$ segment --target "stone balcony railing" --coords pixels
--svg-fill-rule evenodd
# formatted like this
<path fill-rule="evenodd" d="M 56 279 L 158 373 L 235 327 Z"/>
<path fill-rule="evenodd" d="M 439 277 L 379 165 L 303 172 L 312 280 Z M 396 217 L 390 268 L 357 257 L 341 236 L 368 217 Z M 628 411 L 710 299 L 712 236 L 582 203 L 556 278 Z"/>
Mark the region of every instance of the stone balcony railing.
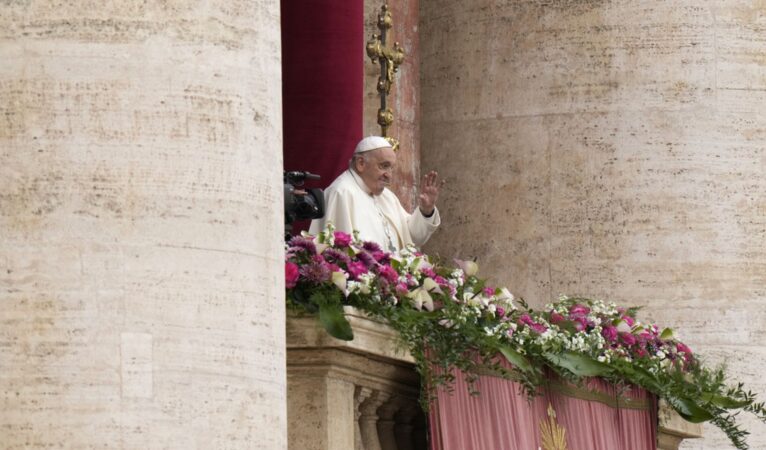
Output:
<path fill-rule="evenodd" d="M 315 317 L 288 313 L 287 323 L 288 425 L 288 445 L 290 450 L 426 450 L 426 419 L 418 404 L 419 378 L 410 355 L 395 348 L 395 333 L 384 324 L 367 318 L 361 312 L 347 307 L 347 316 L 354 332 L 353 341 L 342 341 L 331 337 L 319 326 Z M 661 406 L 658 439 L 658 450 L 677 450 L 682 439 L 701 437 L 701 427 L 684 421 L 670 409 Z"/>

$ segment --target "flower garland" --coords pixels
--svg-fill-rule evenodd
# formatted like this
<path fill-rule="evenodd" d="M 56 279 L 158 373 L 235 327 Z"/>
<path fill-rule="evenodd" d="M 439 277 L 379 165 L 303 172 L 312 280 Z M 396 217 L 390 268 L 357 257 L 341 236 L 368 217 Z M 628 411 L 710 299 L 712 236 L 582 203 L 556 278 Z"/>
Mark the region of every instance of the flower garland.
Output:
<path fill-rule="evenodd" d="M 438 264 L 412 247 L 394 254 L 385 252 L 376 244 L 333 229 L 331 225 L 317 236 L 296 236 L 287 243 L 285 268 L 288 305 L 317 314 L 322 325 L 334 338 L 353 340 L 353 332 L 343 313 L 343 305 L 354 305 L 372 317 L 384 320 L 398 333 L 401 342 L 413 356 L 425 386 L 448 385 L 453 381 L 452 368 L 461 369 L 472 382 L 481 368 L 521 383 L 529 395 L 535 395 L 544 380 L 544 367 L 572 382 L 580 383 L 587 377 L 597 376 L 618 384 L 633 383 L 663 398 L 686 420 L 697 423 L 709 421 L 723 430 L 737 449 L 747 449 L 746 437 L 749 433 L 736 423 L 735 416 L 741 411 L 750 412 L 766 423 L 766 406 L 740 384 L 728 387 L 724 367 L 707 368 L 688 346 L 674 337 L 673 331 L 637 321 L 637 308 L 627 309 L 592 299 L 562 297 L 539 312 L 534 310 L 504 287 L 492 287 L 476 275 L 479 267 L 474 262 L 456 260 L 457 268 Z M 510 370 L 500 363 L 500 354 L 513 366 Z M 426 408 L 432 393 L 424 392 L 423 403 Z"/>

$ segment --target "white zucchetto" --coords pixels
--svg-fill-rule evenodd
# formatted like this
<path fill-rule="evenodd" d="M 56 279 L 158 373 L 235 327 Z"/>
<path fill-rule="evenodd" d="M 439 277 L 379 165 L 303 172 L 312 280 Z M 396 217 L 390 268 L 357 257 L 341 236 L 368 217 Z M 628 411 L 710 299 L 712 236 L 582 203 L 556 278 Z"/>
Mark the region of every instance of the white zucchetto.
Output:
<path fill-rule="evenodd" d="M 370 151 L 381 148 L 388 147 L 392 147 L 391 143 L 388 142 L 385 138 L 378 136 L 369 136 L 362 139 L 357 145 L 354 151 L 354 154 L 358 154 Z"/>

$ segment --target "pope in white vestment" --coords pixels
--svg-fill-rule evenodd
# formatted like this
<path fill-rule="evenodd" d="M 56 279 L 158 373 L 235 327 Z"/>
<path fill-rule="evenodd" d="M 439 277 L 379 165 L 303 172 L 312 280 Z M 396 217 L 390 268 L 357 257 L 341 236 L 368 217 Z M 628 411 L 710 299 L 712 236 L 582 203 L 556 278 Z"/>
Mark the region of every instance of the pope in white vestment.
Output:
<path fill-rule="evenodd" d="M 409 213 L 404 209 L 396 195 L 388 189 L 396 157 L 387 140 L 374 136 L 363 139 L 356 148 L 349 169 L 342 173 L 325 191 L 325 214 L 323 218 L 311 221 L 310 233 L 314 235 L 323 230 L 328 222 L 332 222 L 336 230 L 351 233 L 355 230 L 359 232 L 360 240 L 377 242 L 386 251 L 397 251 L 409 244 L 422 245 L 429 239 L 440 223 L 439 213 L 435 206 L 439 190 L 438 175 L 433 171 L 424 176 L 419 197 L 419 206 L 413 213 Z"/>

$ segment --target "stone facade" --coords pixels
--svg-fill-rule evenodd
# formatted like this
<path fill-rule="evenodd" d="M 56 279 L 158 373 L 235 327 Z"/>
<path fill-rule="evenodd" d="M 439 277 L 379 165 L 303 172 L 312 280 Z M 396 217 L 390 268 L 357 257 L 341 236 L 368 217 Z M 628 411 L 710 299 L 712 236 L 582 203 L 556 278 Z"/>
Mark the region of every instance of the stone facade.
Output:
<path fill-rule="evenodd" d="M 286 447 L 286 394 L 282 225 L 279 5 L 278 1 L 210 1 L 206 2 L 92 2 L 10 1 L 0 7 L 0 322 L 0 446 L 4 448 L 242 448 L 277 449 Z"/>
<path fill-rule="evenodd" d="M 757 2 L 564 1 L 560 2 L 438 0 L 421 3 L 422 167 L 436 167 L 449 181 L 440 200 L 443 226 L 425 250 L 446 257 L 477 257 L 484 274 L 507 286 L 538 308 L 561 293 L 586 295 L 644 307 L 643 317 L 674 327 L 683 339 L 713 362 L 728 361 L 731 374 L 766 396 L 764 379 L 766 302 L 766 190 L 764 137 L 766 133 L 766 81 L 762 51 L 766 38 L 763 5 Z M 706 427 L 705 440 L 686 442 L 682 448 L 730 448 L 725 436 L 713 427 Z M 751 448 L 766 448 L 766 427 L 748 418 Z"/>

